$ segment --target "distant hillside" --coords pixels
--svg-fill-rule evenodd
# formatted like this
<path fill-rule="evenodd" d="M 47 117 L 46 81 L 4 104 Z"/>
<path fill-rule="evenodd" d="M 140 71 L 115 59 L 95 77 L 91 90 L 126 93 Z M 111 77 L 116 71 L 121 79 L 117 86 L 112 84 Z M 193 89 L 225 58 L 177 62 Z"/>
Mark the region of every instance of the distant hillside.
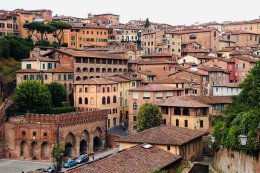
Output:
<path fill-rule="evenodd" d="M 16 71 L 20 69 L 20 62 L 15 60 L 12 58 L 0 58 L 0 105 L 4 99 L 9 97 L 13 92 L 15 88 Z"/>

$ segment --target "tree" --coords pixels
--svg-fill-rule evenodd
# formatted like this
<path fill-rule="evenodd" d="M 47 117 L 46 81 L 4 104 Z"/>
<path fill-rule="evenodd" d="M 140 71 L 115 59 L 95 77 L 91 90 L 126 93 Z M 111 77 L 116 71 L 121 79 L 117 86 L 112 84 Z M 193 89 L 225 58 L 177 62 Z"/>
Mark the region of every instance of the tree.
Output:
<path fill-rule="evenodd" d="M 58 42 L 58 47 L 62 46 L 61 45 L 61 42 L 63 38 L 64 34 L 64 30 L 69 29 L 72 27 L 71 25 L 65 22 L 59 21 L 54 21 L 47 24 L 56 28 L 56 30 L 57 31 L 53 32 L 53 36 L 57 38 Z"/>
<path fill-rule="evenodd" d="M 8 40 L 4 37 L 0 38 L 0 57 L 4 57 L 5 58 L 9 57 L 10 53 L 10 49 Z"/>
<path fill-rule="evenodd" d="M 138 132 L 149 129 L 149 128 L 156 127 L 161 125 L 162 118 L 162 114 L 159 110 L 158 106 L 155 105 L 151 103 L 146 103 L 142 105 L 141 104 L 139 111 L 138 110 L 137 126 L 137 130 Z"/>
<path fill-rule="evenodd" d="M 30 52 L 34 47 L 33 41 L 29 38 L 22 38 L 17 36 L 11 35 L 7 35 L 1 38 L 0 39 L 0 57 L 5 57 L 3 58 L 11 57 L 15 59 L 16 60 L 20 60 L 24 58 L 28 58 Z"/>
<path fill-rule="evenodd" d="M 51 95 L 46 85 L 42 84 L 40 81 L 36 80 L 27 80 L 29 81 L 25 81 L 18 86 L 16 93 L 14 97 L 14 102 L 16 106 L 17 106 L 19 110 L 24 111 L 36 112 L 39 113 L 39 112 L 49 110 L 49 109 L 51 106 Z"/>
<path fill-rule="evenodd" d="M 63 147 L 61 146 L 63 145 L 54 144 L 52 152 L 52 156 L 55 170 L 55 172 L 59 172 L 62 168 L 62 166 L 65 156 L 65 151 Z"/>
<path fill-rule="evenodd" d="M 233 103 L 224 111 L 224 115 L 223 119 L 218 120 L 213 127 L 213 133 L 215 137 L 218 144 L 222 144 L 229 149 L 239 151 L 243 151 L 248 154 L 252 156 L 258 157 L 260 150 L 260 104 L 260 62 L 259 60 L 241 85 L 242 90 L 240 94 L 236 97 Z M 246 135 L 248 140 L 247 141 L 247 145 L 244 147 L 241 146 L 237 136 L 241 134 Z"/>
<path fill-rule="evenodd" d="M 151 24 L 148 18 L 147 18 L 145 22 L 144 27 L 147 28 L 151 26 Z"/>
<path fill-rule="evenodd" d="M 39 22 L 35 21 L 36 22 L 26 23 L 22 26 L 27 29 L 30 34 L 35 36 L 36 37 L 38 41 L 43 41 L 44 39 L 44 35 L 46 40 L 47 38 L 47 34 L 50 34 L 56 31 L 56 28 L 50 25 L 48 25 L 43 22 Z M 40 33 L 40 39 L 38 35 L 38 34 Z"/>
<path fill-rule="evenodd" d="M 65 89 L 63 85 L 56 82 L 52 83 L 47 85 L 47 86 L 50 92 L 52 99 L 52 105 L 56 107 L 61 106 L 61 102 L 64 102 L 66 99 L 66 93 Z"/>

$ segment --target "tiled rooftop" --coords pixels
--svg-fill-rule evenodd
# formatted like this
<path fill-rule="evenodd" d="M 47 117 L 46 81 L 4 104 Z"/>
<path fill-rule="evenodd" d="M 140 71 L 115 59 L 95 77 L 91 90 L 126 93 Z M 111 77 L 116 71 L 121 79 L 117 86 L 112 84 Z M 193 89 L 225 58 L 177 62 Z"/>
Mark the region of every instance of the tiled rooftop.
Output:
<path fill-rule="evenodd" d="M 146 143 L 158 145 L 178 145 L 178 146 L 182 145 L 207 134 L 207 132 L 203 132 L 201 131 L 195 130 L 179 127 L 167 125 L 168 126 L 161 126 L 152 128 L 135 134 L 124 137 L 119 138 L 116 142 L 129 143 L 135 143 L 139 144 Z"/>

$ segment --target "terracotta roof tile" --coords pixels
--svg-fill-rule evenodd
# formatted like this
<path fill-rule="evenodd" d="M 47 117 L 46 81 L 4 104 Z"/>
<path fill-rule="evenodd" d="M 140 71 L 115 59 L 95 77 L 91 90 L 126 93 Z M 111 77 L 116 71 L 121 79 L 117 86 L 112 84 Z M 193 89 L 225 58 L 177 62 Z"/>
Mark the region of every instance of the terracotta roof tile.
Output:
<path fill-rule="evenodd" d="M 128 90 L 131 91 L 140 91 L 138 92 L 147 91 L 170 91 L 181 90 L 185 90 L 182 88 L 178 88 L 170 86 L 157 84 L 147 84 L 149 85 L 142 86 Z"/>
<path fill-rule="evenodd" d="M 203 132 L 201 131 L 195 130 L 179 127 L 167 125 L 165 126 L 161 126 L 152 128 L 135 134 L 124 137 L 119 138 L 116 142 L 136 143 L 140 144 L 145 143 L 153 144 L 158 145 L 178 145 L 178 146 L 182 145 L 207 134 L 207 132 Z"/>
<path fill-rule="evenodd" d="M 175 155 L 156 146 L 152 146 L 151 148 L 144 148 L 142 144 L 134 147 L 124 150 L 118 153 L 90 164 L 85 164 L 76 168 L 73 168 L 67 171 L 69 173 L 106 173 L 137 173 L 152 172 L 158 169 L 161 169 L 176 162 L 182 158 Z"/>
<path fill-rule="evenodd" d="M 230 96 L 186 96 L 188 100 L 189 99 L 190 99 L 198 101 L 205 104 L 217 104 L 221 103 L 226 104 L 231 104 L 233 102 L 233 98 Z"/>
<path fill-rule="evenodd" d="M 20 60 L 23 61 L 34 61 L 49 62 L 57 62 L 60 60 L 57 60 L 45 57 L 31 57 L 29 58 Z"/>
<path fill-rule="evenodd" d="M 103 78 L 91 78 L 93 79 L 88 79 L 84 81 L 76 82 L 75 81 L 74 85 L 83 85 L 81 84 L 85 85 L 83 84 L 88 85 L 96 85 L 111 84 L 117 84 L 117 82 L 107 79 Z"/>
<path fill-rule="evenodd" d="M 41 70 L 31 69 L 22 69 L 15 72 L 18 73 L 39 73 L 40 71 Z"/>
<path fill-rule="evenodd" d="M 182 107 L 197 108 L 210 107 L 210 105 L 205 104 L 201 102 L 199 102 L 195 100 L 193 100 L 186 96 L 180 96 L 178 97 L 174 97 L 168 98 L 164 100 L 159 101 L 157 104 L 157 105 L 162 106 L 167 106 L 178 107 Z"/>

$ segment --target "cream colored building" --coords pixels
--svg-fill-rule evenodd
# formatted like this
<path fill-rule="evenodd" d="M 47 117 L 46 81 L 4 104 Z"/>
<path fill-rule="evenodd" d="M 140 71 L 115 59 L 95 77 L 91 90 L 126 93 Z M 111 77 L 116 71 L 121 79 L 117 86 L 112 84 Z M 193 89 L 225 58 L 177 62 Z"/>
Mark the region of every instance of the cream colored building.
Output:
<path fill-rule="evenodd" d="M 118 101 L 119 96 L 118 91 L 118 83 L 107 79 L 101 78 L 92 78 L 94 79 L 90 79 L 80 82 L 78 82 L 74 83 L 74 107 L 79 110 L 88 110 L 103 109 L 107 109 L 109 110 L 107 126 L 109 128 L 116 126 L 119 124 L 120 115 L 119 110 L 119 106 L 120 108 Z"/>
<path fill-rule="evenodd" d="M 149 31 L 150 30 L 143 32 L 142 36 L 141 41 L 142 39 L 142 45 L 145 51 L 145 54 L 156 53 L 161 53 L 181 55 L 181 37 L 179 33 L 167 31 L 168 30 L 159 30 Z"/>

